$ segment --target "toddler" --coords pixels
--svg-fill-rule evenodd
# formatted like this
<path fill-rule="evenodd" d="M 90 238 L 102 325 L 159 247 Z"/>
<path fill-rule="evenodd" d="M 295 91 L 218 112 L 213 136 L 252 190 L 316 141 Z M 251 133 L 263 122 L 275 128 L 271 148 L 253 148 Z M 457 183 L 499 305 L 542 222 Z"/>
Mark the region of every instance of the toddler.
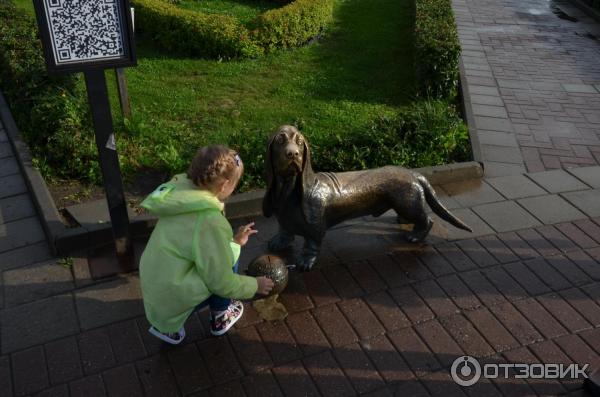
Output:
<path fill-rule="evenodd" d="M 223 214 L 224 200 L 232 194 L 243 173 L 243 165 L 238 154 L 225 146 L 213 145 L 199 149 L 186 174 L 176 175 L 168 182 L 161 185 L 140 204 L 159 218 L 141 258 L 139 271 L 144 305 L 146 316 L 151 325 L 149 332 L 169 344 L 179 344 L 185 337 L 184 323 L 194 310 L 208 305 L 210 309 L 210 330 L 213 335 L 223 335 L 242 317 L 243 305 L 238 299 L 249 299 L 257 293 L 267 295 L 273 287 L 273 282 L 267 277 L 251 277 L 237 274 L 237 264 L 241 247 L 247 243 L 249 236 L 257 232 L 251 223 L 240 227 L 234 238 L 230 224 Z"/>

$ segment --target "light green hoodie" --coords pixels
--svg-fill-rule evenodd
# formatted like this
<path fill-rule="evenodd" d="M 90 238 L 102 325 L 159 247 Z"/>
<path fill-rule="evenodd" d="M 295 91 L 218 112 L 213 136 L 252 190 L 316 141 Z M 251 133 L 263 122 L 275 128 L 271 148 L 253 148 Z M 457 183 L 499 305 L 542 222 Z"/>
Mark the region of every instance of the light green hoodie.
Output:
<path fill-rule="evenodd" d="M 142 202 L 141 206 L 159 217 L 158 221 L 141 258 L 139 271 L 145 311 L 149 322 L 162 332 L 175 332 L 179 330 L 196 306 L 213 294 L 226 298 L 241 299 L 251 298 L 257 292 L 257 283 L 255 278 L 235 274 L 232 268 L 240 255 L 240 246 L 234 242 L 231 226 L 222 213 L 224 205 L 215 195 L 208 191 L 198 189 L 185 174 L 179 174 L 167 183 L 161 185 Z"/>

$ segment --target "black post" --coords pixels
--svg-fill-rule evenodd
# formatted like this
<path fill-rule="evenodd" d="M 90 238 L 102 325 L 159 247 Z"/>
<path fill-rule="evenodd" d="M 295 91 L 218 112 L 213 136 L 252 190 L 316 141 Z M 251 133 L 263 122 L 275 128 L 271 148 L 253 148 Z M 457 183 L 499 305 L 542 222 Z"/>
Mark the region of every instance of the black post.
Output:
<path fill-rule="evenodd" d="M 113 125 L 104 70 L 100 69 L 84 71 L 87 92 L 95 130 L 95 135 L 99 158 L 111 221 L 117 256 L 121 269 L 125 271 L 130 269 L 133 261 L 127 207 L 124 195 L 122 182 L 115 142 Z"/>

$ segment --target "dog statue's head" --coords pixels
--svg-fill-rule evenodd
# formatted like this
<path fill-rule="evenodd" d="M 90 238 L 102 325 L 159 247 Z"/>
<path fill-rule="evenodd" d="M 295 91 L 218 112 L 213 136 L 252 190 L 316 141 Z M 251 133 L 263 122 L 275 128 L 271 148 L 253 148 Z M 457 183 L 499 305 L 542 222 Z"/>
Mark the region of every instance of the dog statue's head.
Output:
<path fill-rule="evenodd" d="M 267 217 L 271 216 L 281 195 L 281 185 L 287 181 L 301 182 L 299 187 L 301 195 L 313 173 L 310 161 L 310 151 L 305 137 L 293 126 L 285 125 L 280 127 L 276 133 L 270 139 L 268 145 L 265 164 L 267 183 L 267 190 L 263 202 L 263 214 Z"/>

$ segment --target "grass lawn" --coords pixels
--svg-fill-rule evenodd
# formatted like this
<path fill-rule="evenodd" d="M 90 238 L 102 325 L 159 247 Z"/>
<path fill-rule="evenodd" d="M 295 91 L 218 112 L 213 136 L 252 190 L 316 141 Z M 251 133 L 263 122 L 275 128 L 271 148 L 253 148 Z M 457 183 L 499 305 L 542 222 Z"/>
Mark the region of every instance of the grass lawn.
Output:
<path fill-rule="evenodd" d="M 267 137 L 281 124 L 298 123 L 308 136 L 361 133 L 379 116 L 392 115 L 412 100 L 413 65 L 412 48 L 413 1 L 407 0 L 347 0 L 337 2 L 334 24 L 320 40 L 303 48 L 276 52 L 258 59 L 226 62 L 197 59 L 174 55 L 156 48 L 141 35 L 137 38 L 138 66 L 126 70 L 133 114 L 124 136 L 137 144 L 127 146 L 128 158 L 135 158 L 139 163 L 132 166 L 167 167 L 173 172 L 183 169 L 197 147 L 202 144 L 222 142 L 234 146 L 244 145 L 246 137 L 260 139 L 266 144 Z M 115 117 L 119 118 L 118 103 L 114 87 L 114 75 L 109 73 Z M 246 179 L 245 186 L 259 182 Z"/>

